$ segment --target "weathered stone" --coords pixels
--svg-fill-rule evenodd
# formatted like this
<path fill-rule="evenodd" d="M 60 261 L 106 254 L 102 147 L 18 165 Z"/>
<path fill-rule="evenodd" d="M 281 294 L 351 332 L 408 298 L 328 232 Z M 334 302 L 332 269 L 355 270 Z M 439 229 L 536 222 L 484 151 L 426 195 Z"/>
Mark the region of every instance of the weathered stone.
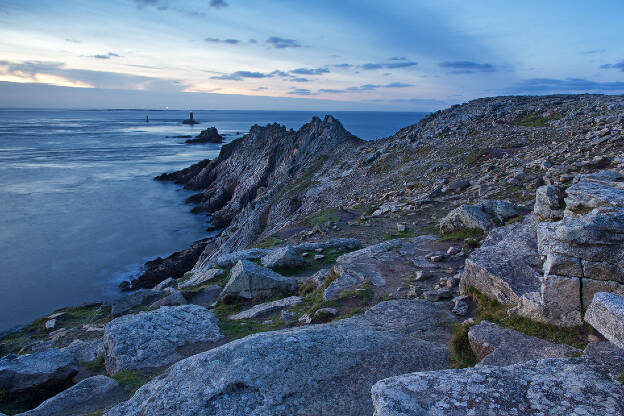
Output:
<path fill-rule="evenodd" d="M 163 306 L 175 306 L 188 304 L 186 300 L 182 293 L 176 290 L 173 290 L 166 296 L 156 301 L 149 305 L 148 309 L 157 309 Z"/>
<path fill-rule="evenodd" d="M 312 320 L 312 322 L 316 323 L 321 322 L 326 322 L 330 320 L 335 317 L 338 313 L 338 310 L 334 308 L 322 308 L 315 311 Z"/>
<path fill-rule="evenodd" d="M 566 210 L 572 213 L 584 213 L 598 207 L 607 206 L 624 208 L 624 184 L 622 175 L 616 172 L 607 171 L 603 171 L 595 174 L 585 175 L 580 175 L 574 180 L 579 181 L 566 190 L 567 197 L 565 198 Z"/>
<path fill-rule="evenodd" d="M 267 268 L 259 266 L 256 264 L 247 260 L 241 260 L 231 269 L 229 282 L 225 287 L 220 295 L 222 298 L 228 296 L 239 296 L 244 298 L 251 299 L 262 296 L 269 297 L 292 292 L 296 290 L 298 284 L 295 279 L 285 277 Z"/>
<path fill-rule="evenodd" d="M 470 307 L 469 301 L 470 297 L 468 296 L 458 296 L 452 299 L 454 304 L 452 311 L 455 314 L 460 316 L 464 316 L 468 314 Z"/>
<path fill-rule="evenodd" d="M 148 371 L 161 368 L 199 351 L 205 350 L 223 337 L 220 333 L 215 315 L 201 306 L 192 305 L 182 306 L 165 306 L 153 311 L 119 317 L 108 323 L 105 328 L 104 339 L 105 362 L 108 374 L 115 374 L 123 370 L 129 370 Z"/>
<path fill-rule="evenodd" d="M 295 306 L 303 301 L 302 297 L 292 296 L 287 298 L 281 299 L 271 302 L 264 303 L 256 305 L 249 309 L 230 316 L 230 319 L 253 319 L 265 316 L 279 311 L 285 308 Z"/>
<path fill-rule="evenodd" d="M 505 220 L 520 215 L 526 214 L 527 210 L 523 207 L 508 202 L 495 200 L 486 200 L 474 205 L 462 205 L 454 209 L 440 221 L 440 231 L 448 233 L 468 229 L 480 229 L 484 231 L 488 231 L 495 227 L 503 224 Z"/>
<path fill-rule="evenodd" d="M 167 292 L 151 289 L 140 289 L 135 292 L 130 293 L 112 304 L 112 315 L 117 316 L 125 314 L 138 307 L 143 305 L 147 305 L 167 294 Z"/>
<path fill-rule="evenodd" d="M 305 262 L 300 253 L 295 250 L 292 246 L 287 246 L 275 250 L 261 258 L 261 263 L 266 267 L 276 269 L 276 268 L 287 269 L 291 269 L 301 267 Z"/>
<path fill-rule="evenodd" d="M 70 344 L 60 350 L 65 351 L 71 353 L 75 357 L 81 362 L 88 362 L 92 361 L 103 354 L 103 338 L 96 338 L 98 339 L 86 340 L 75 340 Z"/>
<path fill-rule="evenodd" d="M 595 294 L 599 292 L 608 292 L 613 293 L 624 296 L 624 284 L 618 282 L 588 279 L 582 279 L 582 297 L 583 307 L 587 308 L 591 303 L 593 299 Z"/>
<path fill-rule="evenodd" d="M 218 301 L 221 293 L 223 289 L 221 286 L 214 285 L 212 286 L 208 286 L 195 291 L 187 292 L 185 296 L 187 299 L 188 303 L 208 307 L 213 307 Z"/>
<path fill-rule="evenodd" d="M 26 394 L 39 390 L 58 391 L 58 386 L 65 387 L 78 370 L 78 361 L 71 353 L 53 348 L 36 353 L 18 356 L 14 355 L 8 355 L 0 359 L 0 389 L 9 395 Z"/>
<path fill-rule="evenodd" d="M 536 337 L 532 337 L 511 329 L 504 329 L 494 323 L 484 321 L 470 328 L 468 335 L 470 345 L 480 363 L 476 366 L 490 365 L 505 366 L 537 359 L 552 358 L 563 358 L 575 354 L 580 354 L 580 350 L 565 344 L 555 344 Z"/>
<path fill-rule="evenodd" d="M 594 295 L 593 300 L 587 310 L 584 319 L 610 341 L 624 350 L 624 297 L 611 293 L 603 292 L 599 292 Z"/>
<path fill-rule="evenodd" d="M 355 416 L 371 414 L 370 388 L 374 381 L 392 374 L 447 367 L 449 355 L 446 345 L 450 337 L 448 325 L 456 320 L 444 306 L 424 301 L 397 300 L 380 303 L 363 315 L 330 323 L 252 335 L 189 358 L 174 365 L 162 376 L 150 382 L 137 391 L 133 398 L 109 411 L 105 416 L 164 416 L 182 414 L 204 414 L 217 416 L 328 415 Z"/>
<path fill-rule="evenodd" d="M 437 302 L 441 300 L 445 300 L 453 298 L 453 293 L 451 288 L 445 287 L 442 288 L 425 291 L 422 294 L 423 297 L 429 301 L 433 302 Z"/>
<path fill-rule="evenodd" d="M 216 268 L 203 271 L 195 272 L 192 277 L 187 280 L 178 283 L 178 288 L 181 289 L 189 288 L 197 286 L 204 284 L 224 275 L 225 275 L 225 270 Z"/>
<path fill-rule="evenodd" d="M 376 383 L 371 390 L 376 416 L 437 415 L 453 416 L 474 415 L 538 415 L 559 416 L 580 415 L 605 415 L 614 416 L 624 414 L 624 385 L 616 380 L 607 367 L 589 359 L 577 358 L 554 358 L 527 362 L 506 367 L 492 366 L 465 369 L 422 372 L 393 377 Z"/>
<path fill-rule="evenodd" d="M 153 288 L 156 290 L 163 290 L 167 288 L 174 287 L 175 287 L 176 283 L 176 280 L 170 277 L 164 280 L 158 284 Z"/>
<path fill-rule="evenodd" d="M 534 212 L 541 220 L 560 220 L 563 216 L 565 194 L 562 187 L 551 185 L 546 185 L 537 188 L 534 208 Z"/>
<path fill-rule="evenodd" d="M 482 246 L 475 250 L 466 261 L 460 284 L 460 291 L 465 295 L 470 287 L 474 288 L 487 296 L 505 304 L 514 305 L 518 303 L 521 296 L 526 293 L 540 290 L 540 276 L 541 260 L 537 250 L 535 235 L 537 223 L 537 219 L 533 216 L 527 216 L 523 221 L 494 229 L 489 234 Z"/>
<path fill-rule="evenodd" d="M 122 401 L 127 395 L 126 391 L 120 386 L 118 382 L 108 377 L 102 375 L 98 375 L 83 380 L 66 390 L 47 400 L 33 410 L 20 414 L 22 416 L 80 416 L 108 410 L 114 405 Z"/>
<path fill-rule="evenodd" d="M 44 325 L 45 329 L 50 330 L 51 330 L 55 329 L 56 325 L 56 319 L 50 319 L 46 321 Z"/>

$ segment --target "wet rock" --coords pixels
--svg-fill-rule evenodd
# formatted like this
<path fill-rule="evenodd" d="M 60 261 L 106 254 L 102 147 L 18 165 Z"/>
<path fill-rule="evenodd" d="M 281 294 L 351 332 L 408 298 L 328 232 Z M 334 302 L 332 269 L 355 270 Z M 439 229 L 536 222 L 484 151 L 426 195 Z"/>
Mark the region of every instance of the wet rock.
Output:
<path fill-rule="evenodd" d="M 223 298 L 227 296 L 239 296 L 247 299 L 251 299 L 262 296 L 266 297 L 270 297 L 296 291 L 298 284 L 297 280 L 285 277 L 267 268 L 259 266 L 256 264 L 247 260 L 241 260 L 231 269 L 230 276 L 230 280 L 223 290 L 220 296 Z"/>
<path fill-rule="evenodd" d="M 223 137 L 219 134 L 217 129 L 214 127 L 210 127 L 201 131 L 199 135 L 195 138 L 186 140 L 185 143 L 189 144 L 212 143 L 223 143 Z"/>
<path fill-rule="evenodd" d="M 23 416 L 80 416 L 108 410 L 114 405 L 122 401 L 127 395 L 126 391 L 120 386 L 118 382 L 108 377 L 102 375 L 98 375 L 83 380 L 66 390 L 47 400 L 36 408 L 21 414 Z"/>
<path fill-rule="evenodd" d="M 511 329 L 504 329 L 494 323 L 483 321 L 469 329 L 468 338 L 472 349 L 480 362 L 478 366 L 488 365 L 505 366 L 537 359 L 552 358 L 562 358 L 581 353 L 581 351 L 568 345 L 552 343 L 536 337 L 532 337 Z"/>
<path fill-rule="evenodd" d="M 484 231 L 488 231 L 495 227 L 503 224 L 506 219 L 526 214 L 527 210 L 523 207 L 508 202 L 495 200 L 487 200 L 474 205 L 463 205 L 453 210 L 440 221 L 440 231 L 447 233 L 469 229 L 479 229 Z"/>
<path fill-rule="evenodd" d="M 492 366 L 465 369 L 422 372 L 393 377 L 376 383 L 371 390 L 376 416 L 433 415 L 459 416 L 468 414 L 481 415 L 495 414 L 567 416 L 574 414 L 599 415 L 624 415 L 624 403 L 621 399 L 624 394 L 624 385 L 616 380 L 607 367 L 588 359 L 578 358 L 559 358 L 532 361 L 504 367 Z"/>
<path fill-rule="evenodd" d="M 271 302 L 264 303 L 256 305 L 249 309 L 233 315 L 229 319 L 254 319 L 266 316 L 279 311 L 285 308 L 295 306 L 303 301 L 302 297 L 292 296 L 287 298 L 281 299 Z"/>
<path fill-rule="evenodd" d="M 162 376 L 146 384 L 128 401 L 113 408 L 105 416 L 164 416 L 181 414 L 202 414 L 236 416 L 259 415 L 371 415 L 370 387 L 379 378 L 411 371 L 443 368 L 449 365 L 449 354 L 445 344 L 451 335 L 448 328 L 439 328 L 440 322 L 455 322 L 447 308 L 429 302 L 401 300 L 380 303 L 363 315 L 330 323 L 252 335 L 189 358 L 174 365 Z"/>
<path fill-rule="evenodd" d="M 612 293 L 600 292 L 595 294 L 593 299 L 586 312 L 584 320 L 591 325 L 610 341 L 624 350 L 624 297 Z"/>
<path fill-rule="evenodd" d="M 129 370 L 148 371 L 164 367 L 193 353 L 207 349 L 211 345 L 223 338 L 217 325 L 217 319 L 214 314 L 201 306 L 192 305 L 182 306 L 164 306 L 157 310 L 119 317 L 108 323 L 105 328 L 104 339 L 105 362 L 108 374 L 115 374 L 123 370 Z"/>

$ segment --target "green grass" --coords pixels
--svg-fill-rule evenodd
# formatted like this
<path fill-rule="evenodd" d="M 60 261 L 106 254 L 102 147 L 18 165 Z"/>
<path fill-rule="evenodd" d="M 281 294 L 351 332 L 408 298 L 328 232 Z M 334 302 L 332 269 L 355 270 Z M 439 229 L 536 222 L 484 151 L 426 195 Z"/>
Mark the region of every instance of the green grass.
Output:
<path fill-rule="evenodd" d="M 100 374 L 105 374 L 106 372 L 104 357 L 101 355 L 95 359 L 89 362 L 81 362 L 81 365 L 90 371 Z"/>
<path fill-rule="evenodd" d="M 555 120 L 555 118 L 547 118 L 537 115 L 530 115 L 516 121 L 514 124 L 518 126 L 531 127 L 548 127 L 550 121 Z"/>
<path fill-rule="evenodd" d="M 302 220 L 302 224 L 306 226 L 324 225 L 328 222 L 337 222 L 341 219 L 336 208 L 329 208 L 319 212 L 316 216 Z"/>
<path fill-rule="evenodd" d="M 148 377 L 139 373 L 135 371 L 130 371 L 126 370 L 119 372 L 111 377 L 114 379 L 131 395 L 135 393 L 138 389 L 149 381 Z"/>
<path fill-rule="evenodd" d="M 621 374 L 620 375 L 618 379 L 620 382 L 624 384 L 624 372 Z"/>
<path fill-rule="evenodd" d="M 310 252 L 308 256 L 304 258 L 304 264 L 297 268 L 274 268 L 273 270 L 278 273 L 285 276 L 292 276 L 301 274 L 305 272 L 313 272 L 334 264 L 340 256 L 353 250 L 338 249 L 334 248 L 330 248 L 324 250 L 321 254 L 325 257 L 320 260 L 315 260 L 314 256 L 320 253 Z"/>
<path fill-rule="evenodd" d="M 480 229 L 463 229 L 458 231 L 447 233 L 442 233 L 440 237 L 440 241 L 446 241 L 463 240 L 468 238 L 477 239 L 481 239 L 484 235 L 484 231 Z"/>
<path fill-rule="evenodd" d="M 270 248 L 278 246 L 284 243 L 284 241 L 283 240 L 279 238 L 274 236 L 270 236 L 258 243 L 257 247 L 262 248 Z"/>
<path fill-rule="evenodd" d="M 244 306 L 243 304 L 224 304 L 220 303 L 217 307 L 213 309 L 213 313 L 219 318 L 219 326 L 223 334 L 227 337 L 229 341 L 235 340 L 255 333 L 271 331 L 286 328 L 288 324 L 275 319 L 269 324 L 265 324 L 248 319 L 234 320 L 229 318 L 230 315 L 240 312 Z"/>
<path fill-rule="evenodd" d="M 487 297 L 473 288 L 468 288 L 468 292 L 477 304 L 475 312 L 476 318 L 474 324 L 486 320 L 497 324 L 505 328 L 509 328 L 528 335 L 544 339 L 554 343 L 567 344 L 583 350 L 587 344 L 587 334 L 596 332 L 587 324 L 577 327 L 561 327 L 531 320 L 527 318 L 515 315 L 508 315 L 508 306 L 504 305 L 493 299 Z M 474 365 L 473 354 L 468 342 L 467 333 L 471 325 L 459 325 L 454 328 L 454 335 L 450 345 L 452 355 L 457 367 L 464 367 Z"/>
<path fill-rule="evenodd" d="M 522 215 L 519 215 L 512 217 L 505 220 L 505 225 L 511 224 L 522 221 L 524 217 Z"/>
<path fill-rule="evenodd" d="M 384 235 L 385 240 L 389 240 L 401 238 L 411 238 L 416 236 L 416 234 L 411 230 L 407 229 L 404 231 Z"/>

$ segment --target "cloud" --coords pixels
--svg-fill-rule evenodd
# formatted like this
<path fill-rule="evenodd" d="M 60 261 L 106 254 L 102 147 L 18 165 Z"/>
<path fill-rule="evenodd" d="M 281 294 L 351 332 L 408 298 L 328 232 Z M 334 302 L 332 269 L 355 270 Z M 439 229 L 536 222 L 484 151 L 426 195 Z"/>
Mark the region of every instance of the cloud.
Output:
<path fill-rule="evenodd" d="M 325 68 L 299 68 L 289 71 L 290 73 L 300 75 L 319 75 L 330 72 L 329 69 Z"/>
<path fill-rule="evenodd" d="M 0 74 L 14 76 L 26 81 L 50 83 L 50 77 L 96 88 L 119 89 L 129 89 L 173 91 L 181 91 L 187 86 L 178 80 L 165 79 L 122 73 L 66 68 L 64 63 L 60 62 L 33 61 L 15 62 L 0 60 Z"/>
<path fill-rule="evenodd" d="M 439 63 L 439 67 L 451 70 L 447 73 L 452 74 L 467 74 L 477 72 L 495 72 L 496 68 L 491 64 L 487 63 L 483 63 L 483 64 L 470 61 L 447 61 Z"/>
<path fill-rule="evenodd" d="M 215 8 L 220 9 L 229 6 L 229 5 L 226 1 L 222 0 L 211 0 L 210 2 L 210 6 Z"/>
<path fill-rule="evenodd" d="M 81 41 L 76 39 L 69 38 L 65 38 L 65 41 L 70 43 L 74 43 L 76 44 L 81 43 Z"/>
<path fill-rule="evenodd" d="M 295 95 L 305 95 L 303 96 L 315 95 L 315 93 L 312 93 L 311 90 L 307 89 L 297 88 L 289 92 L 288 94 Z"/>
<path fill-rule="evenodd" d="M 504 90 L 509 93 L 526 94 L 568 93 L 577 92 L 624 92 L 624 82 L 599 82 L 591 81 L 580 78 L 567 78 L 562 80 L 558 79 L 544 78 L 534 78 L 519 81 Z"/>
<path fill-rule="evenodd" d="M 353 66 L 353 65 L 345 63 L 341 64 L 336 64 L 332 65 L 333 67 L 341 69 L 345 69 L 352 68 Z"/>
<path fill-rule="evenodd" d="M 593 50 L 581 51 L 580 53 L 583 55 L 587 55 L 598 54 L 606 52 L 606 49 L 596 49 L 598 50 Z"/>
<path fill-rule="evenodd" d="M 264 42 L 277 49 L 292 48 L 298 48 L 302 46 L 299 41 L 292 39 L 288 39 L 274 36 L 269 38 Z"/>
<path fill-rule="evenodd" d="M 259 72 L 245 71 L 237 71 L 232 73 L 214 76 L 211 77 L 211 79 L 224 80 L 228 80 L 241 81 L 246 78 L 251 78 L 255 79 L 266 78 L 272 77 L 274 75 Z"/>
<path fill-rule="evenodd" d="M 251 37 L 248 41 L 249 43 L 256 44 L 257 42 L 257 40 L 252 38 Z"/>
<path fill-rule="evenodd" d="M 268 88 L 263 86 L 259 86 L 261 87 L 258 87 L 252 90 L 257 91 L 268 90 Z"/>
<path fill-rule="evenodd" d="M 384 88 L 407 88 L 413 86 L 412 84 L 403 83 L 399 82 L 395 82 L 387 84 L 366 84 L 359 86 L 355 86 L 344 89 L 319 89 L 319 92 L 324 93 L 329 93 L 331 94 L 336 93 L 359 92 L 364 92 L 371 91 Z"/>
<path fill-rule="evenodd" d="M 402 103 L 411 104 L 426 105 L 438 107 L 448 105 L 448 102 L 438 100 L 434 99 L 422 98 L 409 98 L 405 99 L 394 99 L 389 102 L 396 103 Z"/>
<path fill-rule="evenodd" d="M 412 67 L 418 65 L 418 62 L 411 61 L 402 59 L 403 57 L 399 58 L 390 58 L 394 62 L 384 63 L 368 63 L 360 65 L 359 68 L 366 70 L 388 69 L 403 68 Z"/>
<path fill-rule="evenodd" d="M 624 60 L 621 61 L 614 64 L 605 64 L 600 66 L 601 69 L 618 69 L 623 72 L 624 72 Z"/>
<path fill-rule="evenodd" d="M 406 61 L 407 59 L 407 58 L 403 56 L 404 57 L 393 57 L 389 58 L 389 60 L 394 61 Z"/>
<path fill-rule="evenodd" d="M 107 54 L 100 54 L 92 55 L 91 57 L 98 59 L 109 59 L 113 57 L 119 57 L 121 56 L 117 54 L 112 52 L 108 52 Z"/>
<path fill-rule="evenodd" d="M 293 82 L 309 82 L 311 81 L 307 78 L 303 77 L 297 77 L 289 79 L 291 80 L 289 81 Z"/>
<path fill-rule="evenodd" d="M 240 40 L 236 39 L 229 39 L 211 38 L 205 38 L 204 40 L 205 42 L 216 43 L 232 44 L 232 45 L 241 43 L 240 42 Z"/>

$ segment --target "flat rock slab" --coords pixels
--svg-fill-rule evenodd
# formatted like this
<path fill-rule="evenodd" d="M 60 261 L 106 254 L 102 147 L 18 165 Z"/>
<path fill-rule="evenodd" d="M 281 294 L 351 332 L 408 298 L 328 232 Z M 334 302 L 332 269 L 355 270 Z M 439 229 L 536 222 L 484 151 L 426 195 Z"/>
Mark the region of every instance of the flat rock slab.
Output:
<path fill-rule="evenodd" d="M 231 269 L 229 282 L 224 288 L 220 297 L 233 296 L 239 296 L 247 299 L 251 299 L 262 296 L 265 297 L 270 297 L 295 291 L 298 286 L 297 280 L 280 275 L 272 270 L 258 265 L 248 260 L 241 260 Z"/>
<path fill-rule="evenodd" d="M 449 364 L 449 353 L 445 344 L 419 338 L 419 334 L 438 331 L 438 317 L 450 314 L 444 306 L 424 301 L 397 300 L 380 303 L 363 315 L 329 323 L 252 335 L 186 359 L 175 364 L 162 376 L 146 384 L 128 401 L 113 408 L 105 416 L 164 416 L 181 414 L 223 416 L 317 415 L 356 416 L 373 414 L 369 388 L 380 378 L 409 371 L 446 368 Z"/>
<path fill-rule="evenodd" d="M 431 269 L 438 269 L 442 267 L 440 263 L 433 263 L 426 260 L 425 255 L 431 252 L 433 247 L 437 247 L 437 238 L 431 234 L 408 239 L 395 239 L 371 246 L 339 256 L 331 271 L 338 277 L 324 290 L 324 300 L 335 300 L 343 290 L 356 288 L 366 281 L 370 281 L 377 288 L 383 287 L 385 293 L 390 293 L 405 284 L 405 280 L 412 276 L 415 272 L 424 268 Z"/>
<path fill-rule="evenodd" d="M 6 356 L 0 360 L 0 389 L 10 394 L 17 393 L 44 388 L 54 390 L 54 385 L 66 383 L 78 370 L 78 362 L 72 353 L 53 348 L 32 354 L 18 356 L 12 355 Z"/>
<path fill-rule="evenodd" d="M 291 246 L 286 246 L 273 251 L 269 254 L 261 258 L 261 262 L 263 266 L 275 269 L 279 268 L 292 269 L 302 266 L 305 262 L 300 253 Z"/>
<path fill-rule="evenodd" d="M 469 329 L 468 336 L 470 345 L 480 363 L 476 366 L 490 365 L 505 366 L 520 363 L 536 359 L 555 358 L 562 358 L 581 353 L 581 351 L 569 345 L 552 343 L 539 338 L 526 335 L 511 329 L 505 329 L 493 323 L 487 321 L 483 321 Z"/>
<path fill-rule="evenodd" d="M 185 305 L 181 306 L 165 306 L 153 311 L 123 316 L 108 323 L 105 328 L 104 339 L 105 362 L 108 374 L 115 374 L 123 370 L 129 370 L 148 371 L 164 367 L 192 354 L 206 349 L 223 338 L 217 324 L 217 319 L 212 312 L 203 307 L 195 305 Z"/>
<path fill-rule="evenodd" d="M 145 306 L 167 295 L 168 292 L 152 289 L 140 289 L 135 292 L 132 292 L 112 304 L 112 316 L 119 316 L 128 313 L 134 309 L 141 306 Z"/>
<path fill-rule="evenodd" d="M 230 316 L 230 319 L 253 319 L 263 317 L 288 307 L 294 306 L 302 302 L 303 298 L 296 296 L 292 296 L 286 298 L 253 306 L 252 308 Z"/>
<path fill-rule="evenodd" d="M 523 294 L 540 291 L 541 261 L 537 248 L 536 234 L 537 218 L 531 215 L 527 217 L 521 222 L 494 229 L 489 234 L 482 246 L 475 250 L 466 261 L 460 284 L 462 293 L 466 293 L 468 288 L 472 287 L 489 297 L 496 299 L 503 304 L 517 304 Z"/>
<path fill-rule="evenodd" d="M 226 274 L 225 270 L 216 268 L 214 269 L 210 269 L 205 271 L 199 272 L 194 273 L 192 277 L 177 284 L 178 289 L 183 289 L 201 285 L 222 276 Z"/>
<path fill-rule="evenodd" d="M 532 415 L 555 416 L 584 415 L 624 415 L 624 384 L 616 380 L 614 375 L 608 371 L 608 367 L 584 358 L 560 358 L 554 359 L 536 360 L 505 367 L 485 366 L 478 368 L 424 372 L 393 377 L 376 383 L 371 390 L 376 416 L 443 415 L 447 416 L 482 415 Z"/>
<path fill-rule="evenodd" d="M 624 349 L 624 297 L 612 293 L 604 292 L 599 292 L 594 295 L 593 300 L 586 312 L 584 319 L 606 338 L 616 345 L 620 348 Z"/>
<path fill-rule="evenodd" d="M 83 380 L 66 390 L 47 400 L 36 408 L 19 416 L 79 416 L 107 410 L 124 399 L 127 395 L 126 391 L 120 386 L 118 382 L 108 377 L 102 375 L 98 375 Z"/>

